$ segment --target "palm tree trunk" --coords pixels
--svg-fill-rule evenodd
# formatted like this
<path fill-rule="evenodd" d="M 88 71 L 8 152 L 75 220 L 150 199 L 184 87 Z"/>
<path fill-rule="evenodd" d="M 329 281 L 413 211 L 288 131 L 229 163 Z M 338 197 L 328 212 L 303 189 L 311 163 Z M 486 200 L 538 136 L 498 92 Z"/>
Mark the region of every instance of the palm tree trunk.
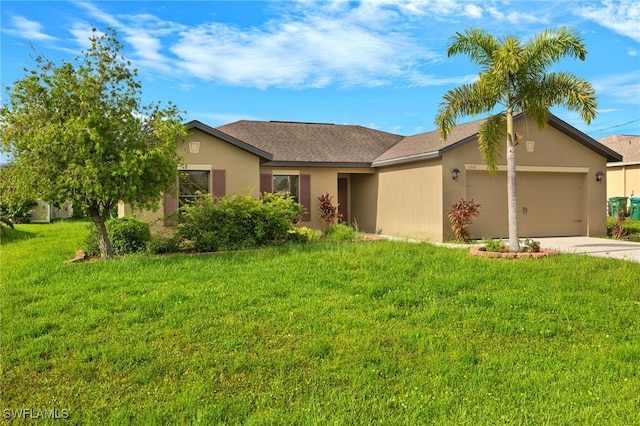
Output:
<path fill-rule="evenodd" d="M 516 151 L 515 153 L 516 141 L 513 126 L 513 110 L 508 107 L 506 116 L 507 124 L 507 152 L 506 156 L 507 166 L 507 180 L 508 202 L 508 227 L 509 239 L 508 243 L 510 252 L 518 252 L 520 248 L 519 246 L 517 216 L 517 197 L 516 174 Z"/>

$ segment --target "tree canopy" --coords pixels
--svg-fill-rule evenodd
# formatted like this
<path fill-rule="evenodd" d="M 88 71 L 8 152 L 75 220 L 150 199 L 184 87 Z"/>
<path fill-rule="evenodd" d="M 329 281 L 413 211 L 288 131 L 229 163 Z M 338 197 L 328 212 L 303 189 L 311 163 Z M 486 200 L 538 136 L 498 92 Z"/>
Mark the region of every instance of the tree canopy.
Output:
<path fill-rule="evenodd" d="M 120 201 L 139 208 L 157 208 L 162 192 L 170 189 L 176 181 L 178 158 L 177 147 L 186 137 L 187 132 L 177 107 L 170 103 L 164 108 L 158 103 L 143 105 L 141 99 L 141 85 L 137 79 L 137 72 L 121 53 L 123 47 L 118 40 L 115 30 L 108 28 L 103 34 L 94 28 L 90 40 L 91 46 L 72 62 L 65 61 L 58 66 L 41 55 L 35 57 L 35 69 L 25 69 L 25 76 L 7 88 L 7 102 L 0 107 L 0 148 L 9 153 L 22 187 L 32 189 L 34 194 L 47 201 L 72 202 L 75 209 L 82 208 L 92 219 L 99 235 L 102 258 L 109 258 L 112 254 L 104 222 Z"/>

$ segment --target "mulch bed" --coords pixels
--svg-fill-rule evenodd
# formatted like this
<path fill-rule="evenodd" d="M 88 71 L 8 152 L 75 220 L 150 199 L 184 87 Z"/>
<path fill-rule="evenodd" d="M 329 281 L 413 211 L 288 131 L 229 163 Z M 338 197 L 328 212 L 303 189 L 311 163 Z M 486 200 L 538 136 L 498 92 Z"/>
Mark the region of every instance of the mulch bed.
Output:
<path fill-rule="evenodd" d="M 470 249 L 470 255 L 492 258 L 522 259 L 520 258 L 537 258 L 548 257 L 559 254 L 560 252 L 556 250 L 540 248 L 538 252 L 519 252 L 515 253 L 505 252 L 487 252 L 485 247 L 475 246 Z"/>

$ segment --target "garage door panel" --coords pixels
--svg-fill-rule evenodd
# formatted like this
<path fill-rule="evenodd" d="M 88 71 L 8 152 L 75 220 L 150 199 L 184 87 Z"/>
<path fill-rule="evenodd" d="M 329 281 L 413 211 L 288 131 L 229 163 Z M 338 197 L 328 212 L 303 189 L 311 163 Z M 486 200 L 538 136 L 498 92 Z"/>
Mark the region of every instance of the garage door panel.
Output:
<path fill-rule="evenodd" d="M 569 236 L 582 234 L 582 175 L 571 173 L 547 173 L 521 172 L 517 174 L 518 218 L 519 237 Z M 507 238 L 508 234 L 506 172 L 498 172 L 493 177 L 485 171 L 467 171 L 467 199 L 472 198 L 481 204 L 480 213 L 469 228 L 470 235 L 475 239 L 490 238 Z"/>
<path fill-rule="evenodd" d="M 582 207 L 582 176 L 578 174 L 562 173 L 521 173 L 518 177 L 518 214 L 519 235 L 523 237 L 571 236 L 581 235 Z"/>

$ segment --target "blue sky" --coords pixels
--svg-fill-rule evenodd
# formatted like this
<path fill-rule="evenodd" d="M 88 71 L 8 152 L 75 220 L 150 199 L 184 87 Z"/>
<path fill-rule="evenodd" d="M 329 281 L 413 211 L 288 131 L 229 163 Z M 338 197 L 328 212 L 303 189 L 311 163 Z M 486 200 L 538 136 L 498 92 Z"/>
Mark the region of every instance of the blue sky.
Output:
<path fill-rule="evenodd" d="M 474 79 L 479 69 L 464 56 L 446 57 L 446 46 L 454 32 L 477 26 L 497 36 L 514 35 L 525 40 L 543 29 L 565 25 L 580 31 L 589 52 L 585 61 L 564 60 L 553 68 L 572 72 L 592 83 L 597 90 L 599 115 L 588 127 L 575 113 L 555 108 L 553 113 L 596 139 L 612 134 L 640 134 L 640 2 L 635 1 L 539 1 L 383 0 L 356 2 L 346 1 L 207 1 L 183 2 L 147 1 L 39 2 L 1 1 L 1 80 L 3 88 L 24 76 L 24 67 L 33 68 L 32 48 L 58 63 L 75 58 L 87 45 L 91 27 L 113 27 L 126 48 L 124 53 L 138 70 L 145 103 L 173 101 L 184 112 L 185 121 L 196 119 L 214 127 L 240 119 L 297 121 L 356 124 L 403 135 L 435 130 L 434 120 L 439 103 L 445 91 Z M 483 117 L 465 117 L 463 122 Z M 3 103 L 8 98 L 2 90 Z"/>

